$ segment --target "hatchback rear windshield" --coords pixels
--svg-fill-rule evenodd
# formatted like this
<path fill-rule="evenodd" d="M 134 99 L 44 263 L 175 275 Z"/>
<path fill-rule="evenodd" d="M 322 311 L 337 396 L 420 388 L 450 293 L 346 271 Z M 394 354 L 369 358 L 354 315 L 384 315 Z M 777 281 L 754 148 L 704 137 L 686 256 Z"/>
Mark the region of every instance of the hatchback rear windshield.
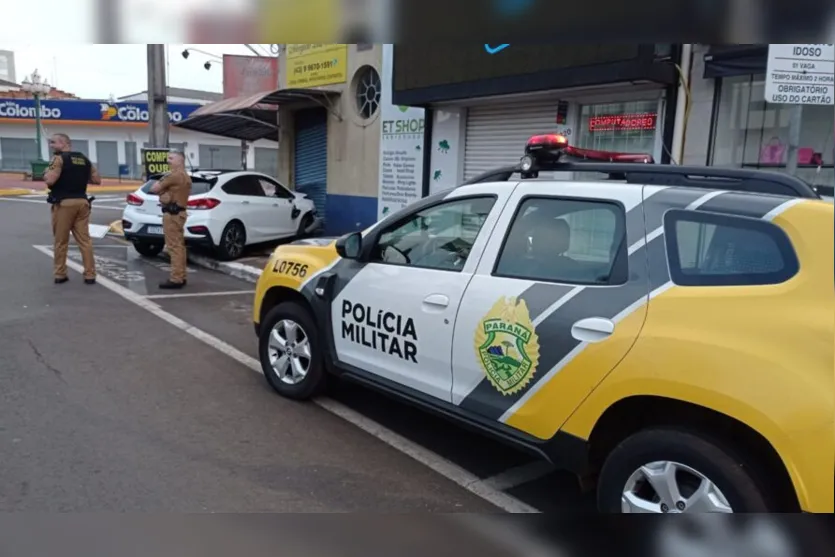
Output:
<path fill-rule="evenodd" d="M 191 196 L 198 195 L 207 193 L 211 190 L 214 184 L 213 182 L 209 182 L 202 180 L 198 180 L 193 178 L 192 183 Z M 153 179 L 148 181 L 140 188 L 142 192 L 148 195 L 157 195 L 150 191 L 155 183 L 159 180 Z"/>

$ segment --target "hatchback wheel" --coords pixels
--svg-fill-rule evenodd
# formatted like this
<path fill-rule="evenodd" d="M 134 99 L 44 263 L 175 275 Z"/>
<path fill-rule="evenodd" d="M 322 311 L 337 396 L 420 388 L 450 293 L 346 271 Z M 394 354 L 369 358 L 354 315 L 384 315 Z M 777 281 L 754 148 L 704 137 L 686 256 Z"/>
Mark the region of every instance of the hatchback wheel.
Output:
<path fill-rule="evenodd" d="M 136 251 L 141 255 L 145 257 L 156 257 L 162 252 L 164 245 L 162 242 L 157 243 L 153 242 L 147 242 L 137 241 L 133 243 L 133 245 Z"/>
<path fill-rule="evenodd" d="M 246 232 L 243 225 L 237 221 L 232 221 L 224 229 L 221 235 L 220 242 L 216 249 L 217 256 L 221 259 L 227 261 L 236 259 L 242 256 L 246 245 Z"/>
<path fill-rule="evenodd" d="M 281 395 L 295 400 L 307 400 L 322 390 L 325 383 L 324 361 L 319 342 L 318 330 L 308 310 L 295 302 L 284 302 L 275 307 L 267 315 L 261 324 L 261 333 L 259 341 L 259 355 L 263 373 L 269 384 Z"/>

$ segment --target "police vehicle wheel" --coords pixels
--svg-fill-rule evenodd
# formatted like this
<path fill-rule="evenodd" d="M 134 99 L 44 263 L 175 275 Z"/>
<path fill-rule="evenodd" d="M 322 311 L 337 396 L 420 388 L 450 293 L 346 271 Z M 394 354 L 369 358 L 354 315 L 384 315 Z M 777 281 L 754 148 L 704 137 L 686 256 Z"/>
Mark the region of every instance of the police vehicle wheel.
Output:
<path fill-rule="evenodd" d="M 164 244 L 160 243 L 144 242 L 134 242 L 133 246 L 137 252 L 141 255 L 145 257 L 155 257 L 159 255 L 163 250 Z"/>
<path fill-rule="evenodd" d="M 282 396 L 297 400 L 305 400 L 314 396 L 325 387 L 326 376 L 317 327 L 307 309 L 294 302 L 285 302 L 279 304 L 269 312 L 261 324 L 261 332 L 259 342 L 259 354 L 262 370 L 270 386 Z"/>
<path fill-rule="evenodd" d="M 219 247 L 217 246 L 216 251 L 218 258 L 222 260 L 229 261 L 236 259 L 242 256 L 246 245 L 246 232 L 243 224 L 237 221 L 232 221 L 226 225 L 221 235 Z"/>
<path fill-rule="evenodd" d="M 646 513 L 653 514 L 710 513 L 739 513 L 770 512 L 766 497 L 754 480 L 753 470 L 729 449 L 717 442 L 692 432 L 669 429 L 651 429 L 636 433 L 625 440 L 610 453 L 601 470 L 597 491 L 598 509 L 604 513 Z"/>

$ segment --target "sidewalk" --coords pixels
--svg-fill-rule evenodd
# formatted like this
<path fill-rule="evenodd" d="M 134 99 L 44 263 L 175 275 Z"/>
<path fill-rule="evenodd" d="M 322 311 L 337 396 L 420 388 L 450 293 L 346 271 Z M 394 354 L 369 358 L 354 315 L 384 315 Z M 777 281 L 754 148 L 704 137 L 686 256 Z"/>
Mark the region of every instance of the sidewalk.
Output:
<path fill-rule="evenodd" d="M 0 197 L 7 196 L 14 196 L 36 194 L 42 194 L 46 192 L 46 184 L 42 181 L 35 181 L 25 180 L 23 173 L 0 173 Z M 137 189 L 143 182 L 135 180 L 122 180 L 121 183 L 118 179 L 104 178 L 101 185 L 88 187 L 89 194 L 104 193 L 131 192 Z"/>

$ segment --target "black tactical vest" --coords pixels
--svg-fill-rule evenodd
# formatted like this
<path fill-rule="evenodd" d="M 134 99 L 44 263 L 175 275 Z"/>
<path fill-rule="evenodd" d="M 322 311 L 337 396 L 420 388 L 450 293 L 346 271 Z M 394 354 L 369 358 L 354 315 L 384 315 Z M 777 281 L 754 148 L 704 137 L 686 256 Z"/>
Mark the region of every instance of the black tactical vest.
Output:
<path fill-rule="evenodd" d="M 66 152 L 60 154 L 63 164 L 60 176 L 51 189 L 54 198 L 59 201 L 63 199 L 82 198 L 86 198 L 87 187 L 91 174 L 91 163 L 83 153 L 77 152 Z"/>

